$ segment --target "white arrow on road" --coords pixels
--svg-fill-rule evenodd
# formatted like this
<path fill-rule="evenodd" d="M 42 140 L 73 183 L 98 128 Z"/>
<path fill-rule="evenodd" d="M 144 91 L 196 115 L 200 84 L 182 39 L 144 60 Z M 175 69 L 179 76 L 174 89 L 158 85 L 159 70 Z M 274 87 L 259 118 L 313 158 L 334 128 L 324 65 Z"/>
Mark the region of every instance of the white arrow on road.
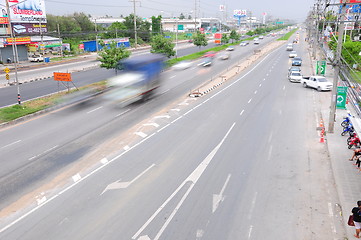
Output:
<path fill-rule="evenodd" d="M 121 182 L 121 179 L 112 183 L 109 184 L 103 191 L 100 195 L 101 195 L 107 191 L 110 190 L 119 189 L 123 189 L 128 187 L 137 180 L 148 171 L 153 167 L 156 165 L 154 164 L 153 164 L 145 170 L 132 180 L 133 181 L 127 182 Z"/>
<path fill-rule="evenodd" d="M 217 209 L 219 205 L 224 199 L 225 198 L 223 194 L 228 183 L 230 179 L 231 175 L 232 174 L 229 174 L 224 185 L 223 186 L 219 194 L 213 194 L 213 202 L 212 213 L 214 213 Z"/>

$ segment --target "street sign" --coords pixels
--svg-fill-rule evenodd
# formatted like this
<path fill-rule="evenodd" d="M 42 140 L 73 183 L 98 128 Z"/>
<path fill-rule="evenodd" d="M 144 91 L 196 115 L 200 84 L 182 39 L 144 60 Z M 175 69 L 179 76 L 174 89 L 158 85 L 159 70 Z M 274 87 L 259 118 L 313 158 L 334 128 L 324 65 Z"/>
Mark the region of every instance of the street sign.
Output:
<path fill-rule="evenodd" d="M 324 61 L 317 61 L 316 68 L 316 75 L 325 75 L 326 65 L 326 61 L 322 60 Z"/>
<path fill-rule="evenodd" d="M 9 74 L 4 75 L 6 76 L 6 80 L 9 80 L 10 78 Z"/>
<path fill-rule="evenodd" d="M 3 71 L 7 73 L 11 72 L 10 71 L 10 70 L 7 66 Z"/>
<path fill-rule="evenodd" d="M 178 25 L 178 30 L 184 30 L 184 25 Z"/>
<path fill-rule="evenodd" d="M 54 74 L 54 80 L 57 81 L 61 81 L 70 82 L 72 81 L 71 74 L 72 73 L 65 73 L 56 72 L 52 73 Z"/>
<path fill-rule="evenodd" d="M 343 87 L 339 86 L 337 88 L 337 92 L 336 107 L 340 109 L 346 109 L 347 92 L 347 87 Z"/>

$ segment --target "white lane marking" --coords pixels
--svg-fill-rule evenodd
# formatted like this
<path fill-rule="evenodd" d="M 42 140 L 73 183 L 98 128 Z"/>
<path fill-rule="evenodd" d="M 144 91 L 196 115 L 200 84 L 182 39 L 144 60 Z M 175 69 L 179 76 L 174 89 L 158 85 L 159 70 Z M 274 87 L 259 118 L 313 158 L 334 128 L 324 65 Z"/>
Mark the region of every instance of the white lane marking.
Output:
<path fill-rule="evenodd" d="M 127 151 L 131 148 L 127 145 L 122 148 L 126 151 Z"/>
<path fill-rule="evenodd" d="M 249 229 L 248 235 L 248 239 L 252 238 L 251 237 L 251 235 L 253 227 L 252 224 Z"/>
<path fill-rule="evenodd" d="M 81 178 L 80 174 L 78 172 L 76 175 L 72 176 L 72 178 L 74 182 L 78 182 Z"/>
<path fill-rule="evenodd" d="M 202 229 L 198 229 L 196 233 L 196 238 L 198 239 L 202 238 L 204 234 L 204 230 Z"/>
<path fill-rule="evenodd" d="M 142 132 L 135 132 L 134 134 L 139 136 L 143 138 L 147 137 L 148 135 Z"/>
<path fill-rule="evenodd" d="M 184 116 L 179 116 L 179 117 L 175 119 L 170 123 L 174 123 L 183 117 Z"/>
<path fill-rule="evenodd" d="M 103 164 L 104 164 L 108 163 L 108 159 L 106 158 L 104 158 L 99 161 Z"/>
<path fill-rule="evenodd" d="M 268 139 L 268 143 L 270 143 L 272 139 L 273 135 L 273 131 L 271 131 L 271 133 Z"/>
<path fill-rule="evenodd" d="M 55 146 L 43 152 L 43 154 L 44 154 L 58 147 L 58 145 Z"/>
<path fill-rule="evenodd" d="M 240 114 L 241 116 L 243 114 L 245 110 L 242 110 Z"/>
<path fill-rule="evenodd" d="M 178 111 L 179 113 L 180 109 L 171 109 L 171 111 Z"/>
<path fill-rule="evenodd" d="M 100 195 L 104 194 L 106 191 L 110 190 L 114 190 L 127 188 L 136 181 L 153 167 L 156 165 L 154 164 L 153 164 L 150 166 L 142 172 L 132 180 L 127 182 L 120 182 L 120 180 L 114 182 L 107 185 L 107 186 Z"/>
<path fill-rule="evenodd" d="M 282 115 L 282 110 L 279 110 L 279 114 Z"/>
<path fill-rule="evenodd" d="M 23 140 L 19 140 L 17 141 L 16 141 L 12 143 L 6 145 L 0 148 L 1 149 L 11 146 L 22 141 Z"/>
<path fill-rule="evenodd" d="M 174 75 L 169 78 L 171 79 L 175 77 L 177 76 L 175 75 Z"/>
<path fill-rule="evenodd" d="M 286 87 L 286 86 L 284 84 L 283 89 L 284 91 Z"/>
<path fill-rule="evenodd" d="M 189 103 L 185 102 L 183 102 L 179 104 L 177 105 L 189 105 Z"/>
<path fill-rule="evenodd" d="M 265 81 L 267 79 L 265 78 L 262 80 Z"/>
<path fill-rule="evenodd" d="M 263 86 L 261 85 L 263 84 L 259 84 L 259 87 Z"/>
<path fill-rule="evenodd" d="M 118 117 L 124 114 L 129 111 L 131 110 L 129 109 L 126 110 L 116 115 L 116 117 Z"/>
<path fill-rule="evenodd" d="M 157 131 L 158 134 L 160 132 L 169 126 L 171 124 L 168 124 L 166 125 Z"/>
<path fill-rule="evenodd" d="M 153 126 L 157 128 L 159 127 L 159 124 L 155 123 L 145 123 L 147 124 L 143 124 L 143 126 Z"/>
<path fill-rule="evenodd" d="M 164 94 L 167 93 L 170 89 L 168 89 L 164 91 L 160 94 Z"/>
<path fill-rule="evenodd" d="M 52 150 L 58 147 L 58 145 L 57 145 L 53 147 L 49 149 L 48 149 L 43 152 L 28 159 L 30 161 L 36 158 L 41 156 L 42 155 L 43 155 Z"/>
<path fill-rule="evenodd" d="M 268 72 L 266 75 L 267 76 L 269 76 Z"/>
<path fill-rule="evenodd" d="M 236 123 L 233 124 L 221 141 L 211 152 L 197 167 L 179 186 L 170 196 L 154 213 L 138 231 L 133 235 L 132 239 L 136 239 L 144 230 L 155 218 L 174 197 L 189 181 L 191 184 L 186 192 L 178 203 L 177 205 L 155 237 L 153 240 L 158 240 L 166 228 L 177 212 L 180 207 L 183 203 L 203 173 L 214 157 L 232 130 Z"/>
<path fill-rule="evenodd" d="M 248 215 L 248 219 L 251 219 L 253 211 L 255 207 L 257 198 L 258 192 L 255 192 L 255 193 L 252 200 L 251 205 L 251 207 Z"/>
<path fill-rule="evenodd" d="M 272 152 L 273 151 L 273 147 L 274 146 L 270 145 L 270 148 L 268 153 L 267 160 L 268 162 L 271 158 Z"/>
<path fill-rule="evenodd" d="M 220 203 L 224 201 L 225 196 L 223 195 L 226 187 L 230 179 L 231 175 L 232 174 L 228 174 L 227 178 L 219 194 L 213 194 L 213 200 L 212 209 L 212 213 L 214 213 L 217 209 Z"/>
<path fill-rule="evenodd" d="M 132 146 L 133 147 L 129 147 L 128 151 L 125 151 L 114 157 L 106 164 L 104 164 L 97 168 L 92 171 L 86 175 L 77 182 L 75 182 L 59 192 L 50 198 L 45 202 L 42 204 L 38 206 L 33 208 L 27 212 L 17 218 L 7 225 L 0 229 L 0 233 L 4 232 L 5 231 L 38 210 L 54 200 L 60 196 L 76 186 L 81 182 L 87 179 L 101 170 L 113 162 L 119 159 L 120 158 L 129 151 L 135 148 L 151 138 L 156 134 L 154 133 L 145 138 Z M 275 50 L 267 55 L 266 57 L 259 62 L 250 70 L 241 77 L 233 82 L 231 83 L 220 91 L 211 96 L 214 97 L 222 93 L 235 84 L 236 84 L 248 75 L 253 71 L 267 59 Z M 210 100 L 210 98 L 209 98 L 198 104 L 199 107 Z M 183 114 L 184 117 L 187 114 Z M 165 126 L 169 126 L 171 124 L 169 124 Z M 189 113 L 190 111 L 186 112 Z"/>
<path fill-rule="evenodd" d="M 87 112 L 87 114 L 91 113 L 100 109 L 104 107 L 102 106 L 99 107 Z"/>
<path fill-rule="evenodd" d="M 249 99 L 248 103 L 249 103 L 253 100 L 251 99 L 253 98 Z"/>
<path fill-rule="evenodd" d="M 257 94 L 257 90 L 253 93 L 256 94 Z"/>
<path fill-rule="evenodd" d="M 153 117 L 156 119 L 165 118 L 169 119 L 171 117 L 168 115 L 162 115 L 158 116 Z"/>

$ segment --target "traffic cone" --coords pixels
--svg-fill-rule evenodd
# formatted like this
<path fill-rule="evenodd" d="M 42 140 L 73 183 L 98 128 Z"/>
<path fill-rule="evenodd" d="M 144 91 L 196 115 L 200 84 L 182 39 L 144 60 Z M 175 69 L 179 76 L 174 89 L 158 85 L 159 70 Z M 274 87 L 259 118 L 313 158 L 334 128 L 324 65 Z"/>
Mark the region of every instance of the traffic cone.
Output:
<path fill-rule="evenodd" d="M 325 142 L 324 135 L 324 129 L 322 129 L 321 134 L 320 143 L 324 143 Z"/>

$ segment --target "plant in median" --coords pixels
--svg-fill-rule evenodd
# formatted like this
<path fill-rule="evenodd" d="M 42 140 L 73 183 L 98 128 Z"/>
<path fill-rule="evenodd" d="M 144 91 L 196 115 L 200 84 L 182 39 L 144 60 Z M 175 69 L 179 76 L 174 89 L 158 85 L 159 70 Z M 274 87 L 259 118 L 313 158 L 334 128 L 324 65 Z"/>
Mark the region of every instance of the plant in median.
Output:
<path fill-rule="evenodd" d="M 108 69 L 116 69 L 118 62 L 122 59 L 126 58 L 130 56 L 130 51 L 127 50 L 123 47 L 118 47 L 116 42 L 114 41 L 110 42 L 108 45 L 101 41 L 100 44 L 103 48 L 103 50 L 102 51 L 98 53 L 100 57 L 98 59 L 101 63 L 100 67 Z"/>

